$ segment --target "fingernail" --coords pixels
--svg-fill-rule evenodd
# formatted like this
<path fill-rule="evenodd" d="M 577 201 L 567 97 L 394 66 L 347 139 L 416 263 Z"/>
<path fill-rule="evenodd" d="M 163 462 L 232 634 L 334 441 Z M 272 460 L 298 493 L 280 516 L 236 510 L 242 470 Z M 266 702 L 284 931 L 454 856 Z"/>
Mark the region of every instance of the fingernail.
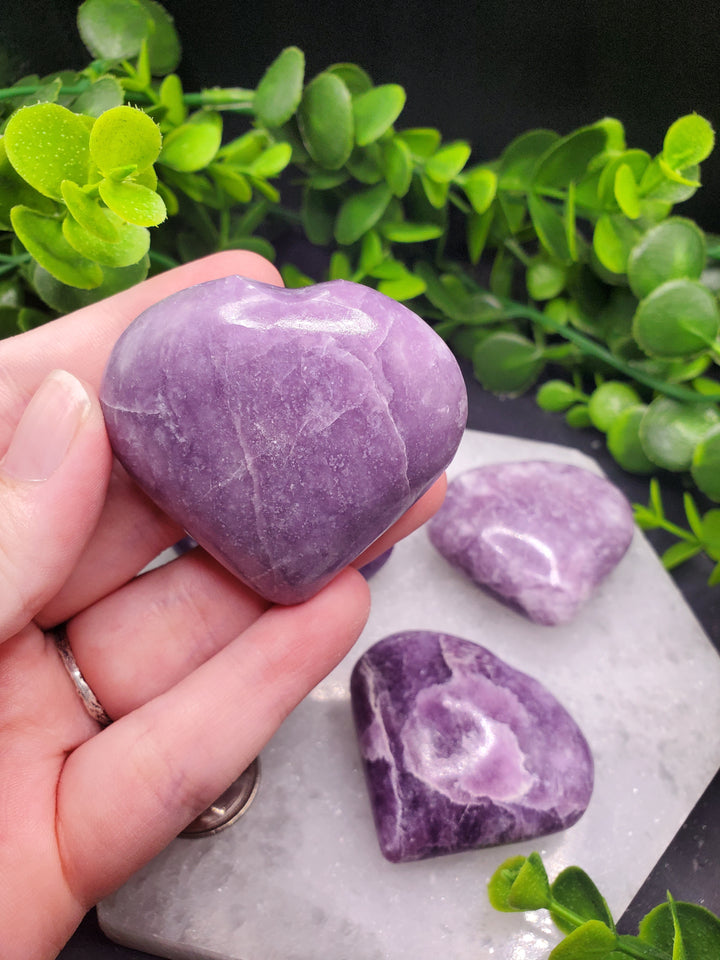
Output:
<path fill-rule="evenodd" d="M 22 481 L 41 481 L 46 480 L 61 466 L 78 428 L 90 409 L 90 399 L 80 381 L 66 371 L 56 370 L 49 374 L 32 397 L 19 422 L 0 467 L 5 474 Z"/>

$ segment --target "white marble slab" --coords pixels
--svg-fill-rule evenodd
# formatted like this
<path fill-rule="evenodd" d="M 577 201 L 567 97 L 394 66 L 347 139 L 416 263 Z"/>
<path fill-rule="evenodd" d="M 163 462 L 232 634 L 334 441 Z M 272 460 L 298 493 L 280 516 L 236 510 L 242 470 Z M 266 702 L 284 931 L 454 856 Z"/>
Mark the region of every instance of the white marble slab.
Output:
<path fill-rule="evenodd" d="M 441 954 L 456 960 L 542 960 L 558 937 L 544 914 L 507 915 L 494 912 L 487 903 L 485 886 L 496 865 L 509 855 L 540 849 L 552 875 L 570 863 L 578 863 L 593 876 L 617 916 L 624 910 L 720 765 L 720 659 L 644 537 L 638 531 L 627 555 L 572 624 L 551 628 L 535 625 L 492 599 L 447 565 L 420 530 L 396 547 L 391 559 L 372 581 L 373 608 L 368 625 L 353 652 L 293 713 L 261 756 L 262 778 L 254 804 L 235 825 L 209 839 L 179 839 L 99 908 L 99 918 L 106 933 L 121 942 L 163 957 L 228 960 L 435 960 Z M 571 830 L 539 841 L 401 865 L 386 863 L 378 851 L 350 715 L 348 687 L 349 673 L 361 652 L 381 637 L 401 629 L 432 629 L 456 634 L 485 645 L 514 666 L 540 679 L 568 708 L 587 735 L 596 761 L 596 787 L 587 813 Z M 565 461 L 597 470 L 597 465 L 572 449 L 469 431 L 448 474 L 485 463 L 540 458 Z"/>

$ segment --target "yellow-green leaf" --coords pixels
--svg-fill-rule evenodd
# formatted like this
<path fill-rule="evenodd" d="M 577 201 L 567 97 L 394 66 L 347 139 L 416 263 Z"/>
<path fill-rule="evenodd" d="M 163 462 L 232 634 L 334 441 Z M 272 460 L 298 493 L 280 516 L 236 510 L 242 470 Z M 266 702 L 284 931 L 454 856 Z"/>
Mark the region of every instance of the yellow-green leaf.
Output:
<path fill-rule="evenodd" d="M 62 199 L 61 184 L 63 180 L 71 180 L 79 184 L 87 183 L 90 157 L 89 146 L 90 136 L 86 120 L 59 104 L 43 103 L 23 108 L 10 117 L 3 138 L 8 158 L 19 175 L 41 194 L 56 200 Z"/>
<path fill-rule="evenodd" d="M 163 200 L 157 193 L 144 186 L 130 181 L 116 182 L 110 179 L 105 179 L 99 185 L 99 192 L 102 199 L 108 207 L 123 220 L 140 227 L 155 226 L 162 222 L 166 217 L 167 213 Z"/>
<path fill-rule="evenodd" d="M 160 130 L 153 120 L 141 110 L 124 105 L 107 111 L 95 121 L 90 137 L 90 151 L 93 161 L 104 176 L 108 176 L 114 170 L 121 167 L 127 167 L 142 170 L 152 165 L 159 155 L 162 141 Z"/>
<path fill-rule="evenodd" d="M 73 218 L 67 216 L 62 225 L 62 233 L 69 246 L 89 260 L 111 267 L 126 267 L 138 262 L 147 254 L 150 243 L 149 232 L 144 228 L 125 223 L 118 223 L 119 240 L 111 243 L 101 240 L 81 227 Z"/>
<path fill-rule="evenodd" d="M 16 235 L 34 259 L 58 280 L 71 286 L 87 289 L 91 289 L 100 285 L 104 276 L 101 267 L 96 263 L 79 254 L 66 240 L 63 234 L 61 222 L 58 218 L 45 216 L 25 206 L 16 206 L 11 211 L 11 222 Z"/>
<path fill-rule="evenodd" d="M 222 140 L 222 119 L 217 112 L 200 112 L 191 116 L 187 122 L 168 133 L 163 142 L 159 162 L 179 172 L 194 172 L 206 168 L 216 156 Z"/>
<path fill-rule="evenodd" d="M 113 221 L 101 207 L 96 199 L 90 196 L 80 187 L 72 181 L 64 180 L 61 186 L 63 198 L 68 209 L 75 221 L 86 230 L 91 232 L 100 239 L 110 243 L 118 240 L 119 236 L 117 228 Z"/>

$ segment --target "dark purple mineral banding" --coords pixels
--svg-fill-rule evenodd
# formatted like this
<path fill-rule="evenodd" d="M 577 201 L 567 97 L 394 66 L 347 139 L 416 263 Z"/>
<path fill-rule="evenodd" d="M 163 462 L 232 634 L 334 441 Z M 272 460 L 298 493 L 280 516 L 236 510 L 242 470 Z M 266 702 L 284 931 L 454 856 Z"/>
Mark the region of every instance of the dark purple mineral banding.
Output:
<path fill-rule="evenodd" d="M 425 322 L 401 304 L 361 284 L 337 280 L 296 291 L 232 275 L 178 292 L 146 310 L 120 337 L 107 365 L 99 397 L 115 454 L 143 490 L 207 550 L 262 596 L 279 603 L 297 603 L 311 596 L 354 559 L 423 494 L 452 459 L 465 427 L 467 400 L 463 378 L 452 352 Z"/>
<path fill-rule="evenodd" d="M 425 631 L 410 631 L 389 636 L 372 646 L 356 663 L 351 680 L 351 701 L 379 843 L 383 855 L 392 862 L 402 862 L 531 839 L 566 829 L 582 817 L 593 790 L 593 760 L 587 741 L 569 713 L 540 682 L 513 668 L 480 645 L 455 636 Z"/>
<path fill-rule="evenodd" d="M 623 557 L 632 540 L 634 524 L 631 506 L 622 493 L 605 478 L 573 465 L 544 461 L 521 461 L 478 467 L 460 474 L 449 485 L 445 501 L 428 526 L 430 541 L 451 564 L 476 582 L 523 611 L 531 620 L 548 626 L 571 621 L 582 604 Z"/>

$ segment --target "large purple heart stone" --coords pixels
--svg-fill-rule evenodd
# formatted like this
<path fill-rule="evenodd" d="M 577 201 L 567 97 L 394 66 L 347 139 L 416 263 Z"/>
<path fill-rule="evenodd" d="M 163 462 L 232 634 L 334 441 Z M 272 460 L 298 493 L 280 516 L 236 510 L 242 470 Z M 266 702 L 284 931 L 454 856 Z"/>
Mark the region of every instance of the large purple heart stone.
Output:
<path fill-rule="evenodd" d="M 450 563 L 479 584 L 518 608 L 534 621 L 549 626 L 570 621 L 591 592 L 623 558 L 632 539 L 634 528 L 632 509 L 623 494 L 605 478 L 573 465 L 543 461 L 522 461 L 485 466 L 466 471 L 451 482 L 444 502 L 427 527 L 431 542 Z"/>
<path fill-rule="evenodd" d="M 293 291 L 234 275 L 186 289 L 149 308 L 128 327 L 115 346 L 105 371 L 100 397 L 111 442 L 118 459 L 148 495 L 210 553 L 266 599 L 288 605 L 309 598 L 367 547 L 425 492 L 452 459 L 461 438 L 468 410 L 463 378 L 452 353 L 428 325 L 406 307 L 368 287 L 339 280 Z"/>
<path fill-rule="evenodd" d="M 540 682 L 518 671 L 481 646 L 455 636 L 423 631 L 410 631 L 389 636 L 371 647 L 357 662 L 351 678 L 352 705 L 381 852 L 391 862 L 408 861 L 535 838 L 567 828 L 579 819 L 589 803 L 593 787 L 593 759 L 585 738 L 568 712 Z"/>

